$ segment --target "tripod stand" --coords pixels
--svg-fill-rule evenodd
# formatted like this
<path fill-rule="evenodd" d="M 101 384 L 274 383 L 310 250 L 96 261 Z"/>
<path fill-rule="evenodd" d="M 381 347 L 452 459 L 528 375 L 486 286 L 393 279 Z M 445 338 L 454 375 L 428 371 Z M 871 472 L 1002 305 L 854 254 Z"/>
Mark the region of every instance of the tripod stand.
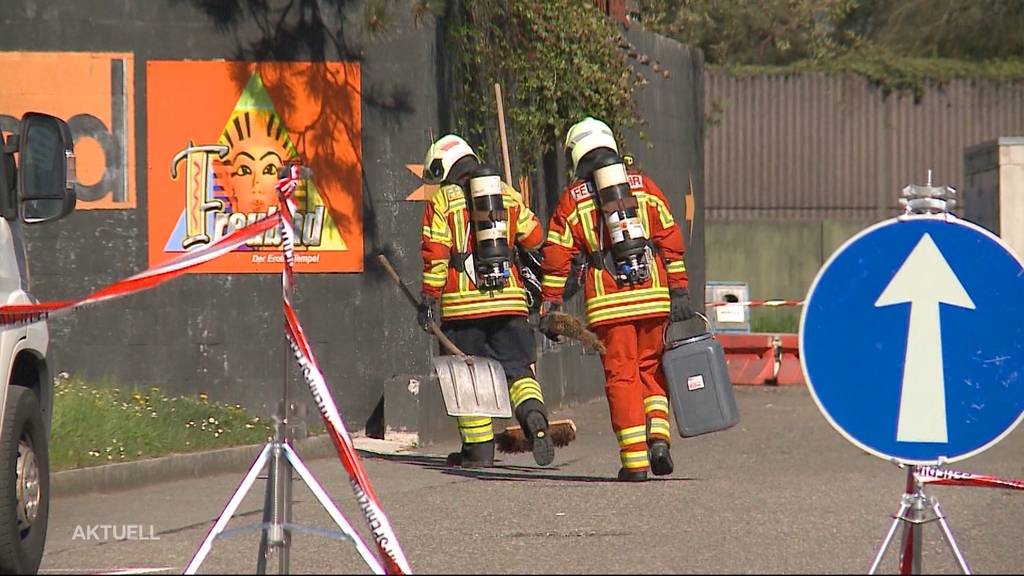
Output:
<path fill-rule="evenodd" d="M 900 557 L 900 574 L 920 574 L 922 566 L 923 525 L 930 522 L 938 521 L 944 540 L 956 559 L 962 574 L 971 574 L 970 569 L 961 551 L 956 543 L 950 528 L 936 498 L 925 494 L 922 484 L 915 474 L 917 467 L 912 465 L 908 467 L 906 487 L 899 510 L 869 570 L 869 574 L 875 574 L 885 554 L 891 545 L 900 523 L 904 523 Z"/>
<path fill-rule="evenodd" d="M 289 573 L 289 552 L 292 532 L 300 532 L 338 540 L 352 540 L 362 558 L 376 574 L 384 574 L 384 569 L 320 485 L 290 444 L 284 402 L 281 402 L 274 416 L 275 428 L 274 439 L 265 445 L 185 570 L 185 574 L 195 574 L 211 551 L 214 540 L 258 530 L 262 532 L 257 561 L 256 574 L 265 574 L 268 558 L 276 552 L 278 559 L 278 574 Z M 293 469 L 297 473 L 341 531 L 333 531 L 299 525 L 292 522 L 291 503 Z M 269 463 L 262 523 L 226 530 L 228 523 L 264 468 Z"/>
<path fill-rule="evenodd" d="M 246 532 L 259 530 L 261 534 L 256 573 L 265 575 L 268 558 L 276 551 L 278 558 L 278 574 L 289 573 L 290 548 L 292 532 L 301 532 L 339 540 L 351 540 L 362 558 L 375 574 L 385 574 L 384 568 L 331 500 L 290 444 L 288 418 L 291 411 L 288 402 L 288 356 L 286 347 L 282 388 L 282 398 L 274 414 L 274 437 L 261 451 L 187 567 L 184 574 L 194 574 L 210 552 L 214 540 Z M 303 174 L 296 164 L 280 172 L 277 189 L 282 210 L 281 229 L 282 244 L 285 252 L 285 264 L 282 274 L 282 294 L 285 316 L 285 333 L 290 335 L 288 317 L 291 307 L 293 282 L 294 238 L 293 219 L 295 208 L 293 193 L 300 177 L 308 178 L 310 174 Z M 338 527 L 340 532 L 307 527 L 293 523 L 291 505 L 293 470 L 297 473 Z M 258 524 L 225 531 L 226 526 L 263 469 L 269 463 L 262 522 Z M 289 343 L 297 347 L 289 335 Z"/>

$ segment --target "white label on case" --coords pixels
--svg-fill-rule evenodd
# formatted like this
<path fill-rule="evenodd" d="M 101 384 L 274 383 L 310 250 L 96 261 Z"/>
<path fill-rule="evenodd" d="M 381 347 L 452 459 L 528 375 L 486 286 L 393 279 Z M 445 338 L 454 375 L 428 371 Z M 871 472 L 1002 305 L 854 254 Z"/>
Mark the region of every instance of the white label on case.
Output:
<path fill-rule="evenodd" d="M 693 391 L 705 388 L 705 385 L 703 375 L 699 374 L 694 376 L 689 377 L 687 381 L 687 387 L 689 391 Z"/>

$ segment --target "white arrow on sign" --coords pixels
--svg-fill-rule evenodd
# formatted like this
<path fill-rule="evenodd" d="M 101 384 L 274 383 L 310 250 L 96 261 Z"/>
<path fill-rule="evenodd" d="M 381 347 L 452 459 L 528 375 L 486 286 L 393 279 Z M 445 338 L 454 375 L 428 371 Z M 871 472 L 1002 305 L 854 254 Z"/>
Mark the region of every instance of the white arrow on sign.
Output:
<path fill-rule="evenodd" d="M 940 303 L 971 309 L 975 309 L 975 305 L 929 234 L 925 233 L 875 303 L 876 308 L 910 302 L 911 308 L 897 430 L 897 441 L 948 443 L 940 316 Z"/>

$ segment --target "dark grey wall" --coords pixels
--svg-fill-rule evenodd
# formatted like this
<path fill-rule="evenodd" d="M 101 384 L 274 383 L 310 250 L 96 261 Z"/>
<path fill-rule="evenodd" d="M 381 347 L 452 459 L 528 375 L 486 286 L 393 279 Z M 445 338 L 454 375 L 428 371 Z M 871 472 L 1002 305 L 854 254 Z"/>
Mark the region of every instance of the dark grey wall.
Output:
<path fill-rule="evenodd" d="M 449 129 L 458 104 L 452 101 L 443 36 L 431 16 L 415 23 L 409 3 L 392 3 L 391 19 L 381 35 L 364 31 L 361 1 L 278 0 L 267 13 L 255 2 L 209 2 L 201 0 L 158 0 L 117 4 L 106 0 L 7 0 L 0 18 L 2 51 L 113 51 L 134 53 L 137 209 L 79 211 L 59 223 L 29 229 L 32 290 L 41 299 L 75 298 L 147 267 L 147 159 L 146 61 L 158 59 L 298 60 L 355 61 L 361 62 L 365 274 L 298 274 L 295 298 L 297 310 L 347 424 L 359 429 L 384 394 L 388 425 L 418 429 L 424 442 L 455 434 L 455 427 L 445 415 L 429 373 L 432 343 L 414 324 L 412 310 L 377 267 L 375 256 L 387 253 L 414 290 L 419 290 L 419 221 L 423 205 L 403 200 L 419 183 L 404 165 L 420 162 L 430 137 Z M 211 399 L 240 404 L 263 414 L 272 410 L 288 369 L 292 397 L 309 406 L 309 396 L 286 355 L 281 324 L 280 278 L 276 275 L 189 275 L 149 292 L 89 308 L 50 323 L 56 373 L 63 370 L 94 381 L 108 381 L 119 386 L 160 387 L 172 393 L 208 392 Z M 672 72 L 669 79 L 654 78 L 640 94 L 640 111 L 649 121 L 646 132 L 656 147 L 649 151 L 631 141 L 639 163 L 669 193 L 675 215 L 683 223 L 687 178 L 692 175 L 699 216 L 703 204 L 702 135 L 702 66 L 699 52 L 635 29 L 629 39 Z M 574 345 L 537 344 L 544 355 L 537 364 L 546 396 L 553 405 L 581 402 L 603 394 L 599 359 Z M 536 181 L 535 208 L 546 219 L 548 204 L 564 186 L 564 164 L 556 157 Z M 697 302 L 703 286 L 703 227 L 698 215 L 686 255 Z M 259 21 L 275 23 L 284 7 L 293 7 L 283 27 L 259 25 Z M 314 408 L 307 420 L 318 422 Z"/>
<path fill-rule="evenodd" d="M 637 50 L 649 58 L 649 64 L 635 65 L 649 82 L 638 94 L 638 109 L 646 124 L 641 126 L 648 142 L 641 141 L 636 130 L 628 136 L 628 142 L 635 155 L 639 167 L 656 181 L 668 197 L 674 217 L 683 229 L 687 242 L 686 263 L 690 280 L 692 299 L 695 303 L 702 303 L 705 277 L 704 218 L 704 79 L 703 56 L 698 49 L 688 47 L 668 38 L 634 27 L 627 32 L 627 37 Z M 691 183 L 695 211 L 692 226 L 685 220 L 685 202 Z M 656 62 L 658 70 L 667 70 L 668 76 L 664 77 L 653 68 Z"/>

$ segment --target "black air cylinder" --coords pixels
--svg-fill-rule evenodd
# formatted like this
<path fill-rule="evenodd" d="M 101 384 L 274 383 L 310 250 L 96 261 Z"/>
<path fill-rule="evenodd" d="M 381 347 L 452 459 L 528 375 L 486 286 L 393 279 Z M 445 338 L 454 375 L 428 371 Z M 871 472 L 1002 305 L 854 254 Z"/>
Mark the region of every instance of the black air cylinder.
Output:
<path fill-rule="evenodd" d="M 643 259 L 647 245 L 647 238 L 640 219 L 638 201 L 631 191 L 625 165 L 617 154 L 608 154 L 595 160 L 592 175 L 601 205 L 601 209 L 609 236 L 613 258 L 618 264 Z"/>
<path fill-rule="evenodd" d="M 510 248 L 508 241 L 508 211 L 504 208 L 501 176 L 493 167 L 481 166 L 470 176 L 469 183 L 471 203 L 469 210 L 475 238 L 474 260 L 477 273 L 477 284 L 483 288 L 500 288 L 507 284 L 509 274 Z"/>

